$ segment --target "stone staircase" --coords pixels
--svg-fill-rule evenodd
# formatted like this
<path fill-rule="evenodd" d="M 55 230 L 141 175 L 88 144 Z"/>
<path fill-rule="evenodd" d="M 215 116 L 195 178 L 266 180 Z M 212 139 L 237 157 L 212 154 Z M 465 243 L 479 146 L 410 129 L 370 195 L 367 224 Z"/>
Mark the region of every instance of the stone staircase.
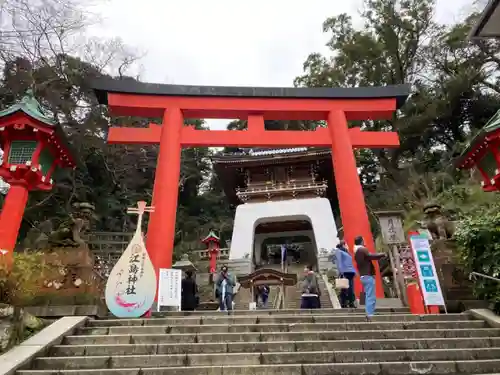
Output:
<path fill-rule="evenodd" d="M 299 278 L 299 283 L 295 286 L 287 287 L 286 292 L 286 309 L 299 309 L 300 307 L 302 291 L 302 283 Z M 318 273 L 318 282 L 321 294 L 320 299 L 322 309 L 323 308 L 331 309 L 333 307 L 327 290 L 323 280 Z"/>
<path fill-rule="evenodd" d="M 315 310 L 280 310 L 235 311 L 233 315 L 219 312 L 170 313 L 149 319 L 113 319 L 89 320 L 86 326 L 65 337 L 61 344 L 53 346 L 45 357 L 37 357 L 25 368 L 17 372 L 18 375 L 279 375 L 320 375 L 341 374 L 345 375 L 462 374 L 490 374 L 500 370 L 500 329 L 489 327 L 485 321 L 477 320 L 466 314 L 411 316 L 403 309 L 382 310 L 368 323 L 361 310 L 346 310 L 319 309 Z"/>
<path fill-rule="evenodd" d="M 292 264 L 288 266 L 287 272 L 296 274 L 298 278 L 298 283 L 294 286 L 288 286 L 285 290 L 285 308 L 291 310 L 298 309 L 300 308 L 302 291 L 302 284 L 304 265 L 302 264 Z M 320 301 L 321 303 L 321 307 L 330 309 L 333 308 L 328 292 L 328 291 L 320 274 L 318 272 L 317 277 L 321 293 Z M 278 291 L 276 286 L 270 286 L 270 293 L 269 297 L 270 307 L 275 308 L 273 303 Z M 273 269 L 281 270 L 280 266 L 270 265 L 266 267 Z"/>

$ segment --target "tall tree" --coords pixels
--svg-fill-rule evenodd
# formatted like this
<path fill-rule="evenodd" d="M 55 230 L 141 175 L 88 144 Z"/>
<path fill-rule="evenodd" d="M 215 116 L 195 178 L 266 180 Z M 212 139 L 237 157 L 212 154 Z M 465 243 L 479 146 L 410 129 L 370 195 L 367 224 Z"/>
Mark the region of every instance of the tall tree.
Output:
<path fill-rule="evenodd" d="M 473 14 L 463 22 L 452 26 L 439 25 L 434 20 L 435 2 L 431 0 L 365 0 L 362 13 L 363 27 L 359 29 L 354 28 L 350 15 L 344 14 L 329 18 L 323 24 L 323 30 L 331 35 L 327 45 L 331 52 L 328 57 L 313 52 L 304 63 L 304 74 L 295 79 L 296 86 L 335 87 L 376 86 L 411 83 L 412 94 L 403 108 L 388 121 L 365 121 L 356 124 L 367 130 L 394 130 L 400 134 L 401 147 L 393 150 L 361 150 L 358 154 L 362 182 L 372 193 L 369 198 L 380 196 L 381 192 L 377 187 L 381 181 L 390 188 L 384 189 L 388 195 L 393 188 L 402 189 L 408 181 L 408 168 L 417 173 L 425 173 L 449 168 L 451 159 L 467 139 L 472 129 L 482 126 L 498 105 L 497 76 L 491 72 L 497 70 L 497 44 L 488 42 L 475 45 L 467 44 L 466 35 L 477 15 Z"/>

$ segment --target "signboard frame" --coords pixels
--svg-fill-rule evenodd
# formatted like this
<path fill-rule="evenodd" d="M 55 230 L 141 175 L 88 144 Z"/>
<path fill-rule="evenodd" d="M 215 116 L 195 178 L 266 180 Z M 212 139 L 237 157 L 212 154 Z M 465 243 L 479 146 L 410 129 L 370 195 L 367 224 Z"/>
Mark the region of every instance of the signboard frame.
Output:
<path fill-rule="evenodd" d="M 389 258 L 393 271 L 397 270 L 394 281 L 394 285 L 398 297 L 404 305 L 408 305 L 408 300 L 403 270 L 401 266 L 401 258 L 398 246 L 407 242 L 403 222 L 403 216 L 404 212 L 399 210 L 386 210 L 384 211 L 375 211 L 382 237 L 382 241 L 389 249 Z"/>
<path fill-rule="evenodd" d="M 403 216 L 401 211 L 376 211 L 375 214 L 378 220 L 383 240 L 385 244 L 390 245 L 394 245 L 404 243 L 406 242 L 406 237 L 403 225 Z"/>
<path fill-rule="evenodd" d="M 172 307 L 177 307 L 179 312 L 181 309 L 182 283 L 182 270 L 173 268 L 160 268 L 158 275 L 158 292 L 157 309 L 158 313 L 161 309 L 161 306 Z"/>
<path fill-rule="evenodd" d="M 434 306 L 442 306 L 446 309 L 446 303 L 442 291 L 436 267 L 434 261 L 429 240 L 426 235 L 415 233 L 409 233 L 409 242 L 412 252 L 417 273 L 418 280 L 425 307 Z M 431 286 L 435 291 L 431 290 Z"/>

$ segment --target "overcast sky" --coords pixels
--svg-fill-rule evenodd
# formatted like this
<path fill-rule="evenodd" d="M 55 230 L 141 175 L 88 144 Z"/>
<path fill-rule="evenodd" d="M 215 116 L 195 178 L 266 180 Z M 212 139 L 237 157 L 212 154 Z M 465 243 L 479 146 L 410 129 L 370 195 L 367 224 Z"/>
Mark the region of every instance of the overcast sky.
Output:
<path fill-rule="evenodd" d="M 143 52 L 141 79 L 148 82 L 199 85 L 254 86 L 292 86 L 294 78 L 302 73 L 302 63 L 311 52 L 326 52 L 324 45 L 328 38 L 322 31 L 322 23 L 328 17 L 345 12 L 357 19 L 362 0 L 311 0 L 307 1 L 291 0 L 232 0 L 110 0 L 96 9 L 103 19 L 103 25 L 93 31 L 102 36 L 121 37 L 125 43 Z M 472 0 L 438 0 L 436 18 L 441 22 L 450 23 L 460 20 L 471 8 Z M 228 121 L 210 120 L 210 127 L 214 129 L 224 128 Z"/>

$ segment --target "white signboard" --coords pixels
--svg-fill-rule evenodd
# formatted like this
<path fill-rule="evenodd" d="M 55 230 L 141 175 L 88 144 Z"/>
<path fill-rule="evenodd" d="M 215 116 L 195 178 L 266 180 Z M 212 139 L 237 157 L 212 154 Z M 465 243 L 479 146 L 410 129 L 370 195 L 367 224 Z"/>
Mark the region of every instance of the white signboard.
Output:
<path fill-rule="evenodd" d="M 410 235 L 410 241 L 412 250 L 415 261 L 425 305 L 428 306 L 444 306 L 445 303 L 438 277 L 435 266 L 428 238 L 424 235 L 420 234 L 421 235 Z"/>
<path fill-rule="evenodd" d="M 160 269 L 159 272 L 158 300 L 158 312 L 161 306 L 173 306 L 178 307 L 180 312 L 181 306 L 182 270 L 176 269 Z"/>
<path fill-rule="evenodd" d="M 113 315 L 120 318 L 139 317 L 146 313 L 151 307 L 154 302 L 156 281 L 156 274 L 145 247 L 142 238 L 140 235 L 134 235 L 131 242 L 111 271 L 107 281 L 105 292 L 105 299 L 108 308 Z"/>
<path fill-rule="evenodd" d="M 406 242 L 405 235 L 402 222 L 401 217 L 395 215 L 393 216 L 379 216 L 379 222 L 381 229 L 382 236 L 385 243 L 389 245 L 402 243 Z"/>
<path fill-rule="evenodd" d="M 140 317 L 151 309 L 155 299 L 157 282 L 155 270 L 147 252 L 141 232 L 142 219 L 144 212 L 151 212 L 151 208 L 146 206 L 146 202 L 138 202 L 138 209 L 129 209 L 128 212 L 138 214 L 138 222 L 136 230 L 132 239 L 120 258 L 113 268 L 108 277 L 105 292 L 105 300 L 108 308 L 113 315 L 120 318 Z"/>

